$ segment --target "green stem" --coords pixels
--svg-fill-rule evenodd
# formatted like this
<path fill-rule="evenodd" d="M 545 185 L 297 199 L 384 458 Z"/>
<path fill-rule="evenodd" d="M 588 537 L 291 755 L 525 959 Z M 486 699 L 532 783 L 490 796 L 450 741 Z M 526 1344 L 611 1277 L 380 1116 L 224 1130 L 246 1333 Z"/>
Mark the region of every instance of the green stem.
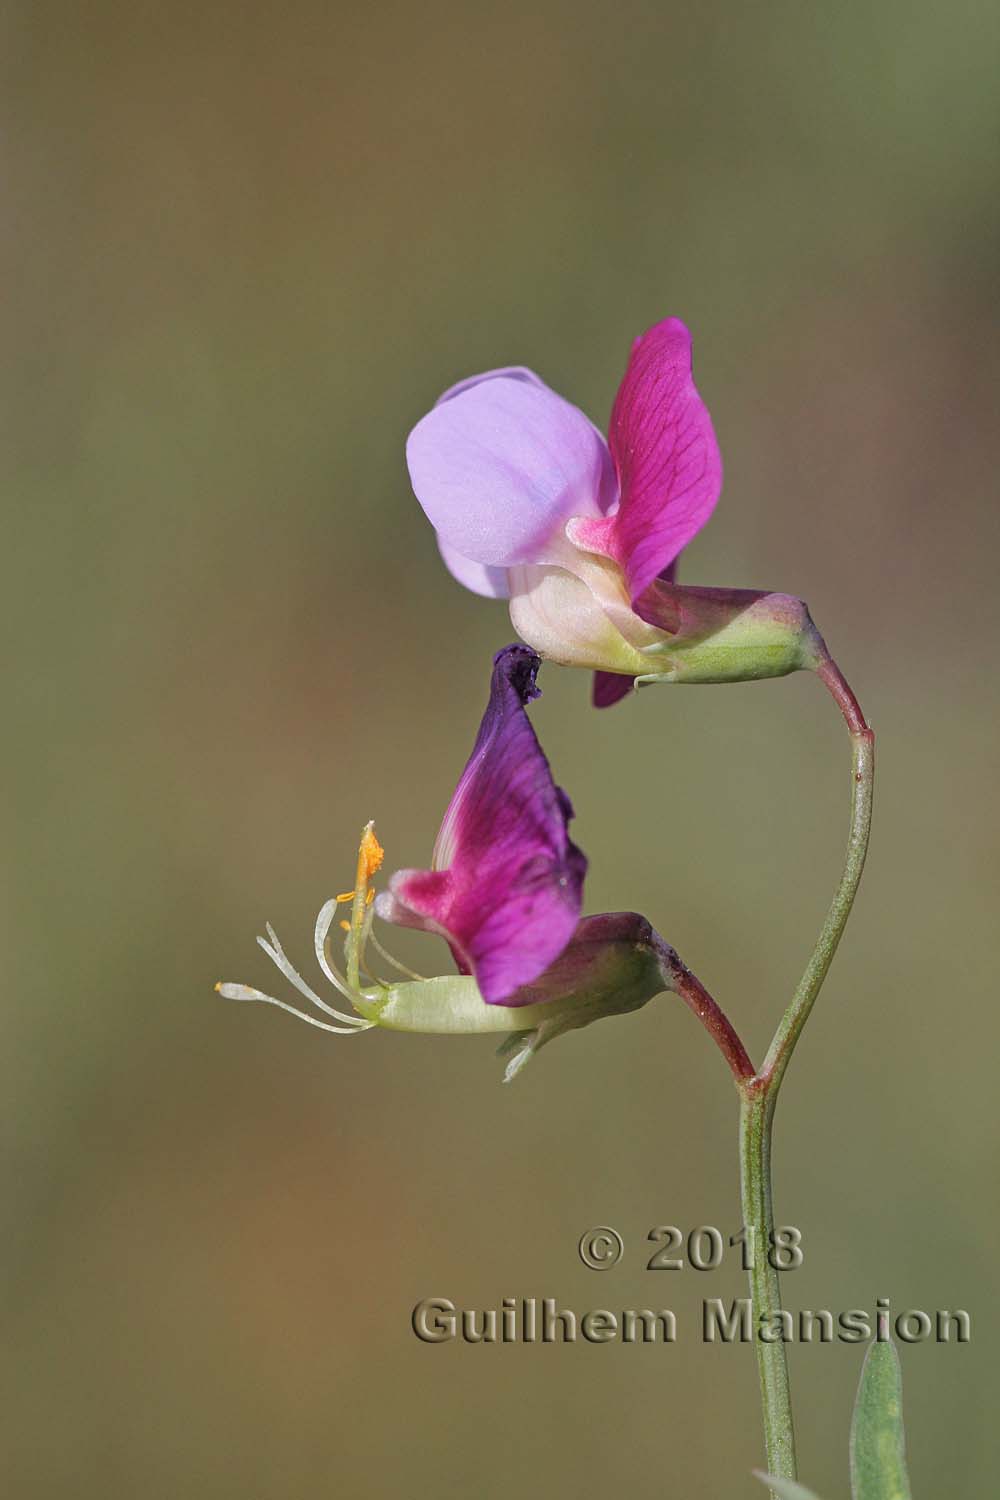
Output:
<path fill-rule="evenodd" d="M 792 1054 L 824 981 L 848 920 L 864 867 L 871 826 L 874 775 L 874 735 L 866 723 L 854 696 L 835 664 L 828 658 L 820 667 L 819 674 L 842 709 L 850 731 L 852 751 L 852 791 L 850 825 L 845 863 L 838 887 L 803 975 L 771 1043 L 760 1074 L 771 1090 L 777 1091 Z"/>
<path fill-rule="evenodd" d="M 741 1088 L 739 1156 L 744 1224 L 748 1233 L 751 1328 L 756 1350 L 768 1472 L 777 1477 L 796 1479 L 796 1467 L 792 1411 L 785 1346 L 779 1337 L 776 1342 L 767 1342 L 759 1336 L 762 1328 L 770 1331 L 772 1338 L 780 1328 L 781 1297 L 778 1272 L 771 1262 L 774 1226 L 771 1183 L 771 1137 L 776 1091 L 755 1081 Z"/>
<path fill-rule="evenodd" d="M 773 1118 L 779 1090 L 793 1052 L 821 988 L 846 925 L 863 870 L 870 833 L 874 771 L 874 737 L 847 682 L 827 653 L 816 670 L 844 713 L 852 744 L 852 792 L 850 827 L 843 873 L 804 974 L 778 1027 L 760 1072 L 753 1079 L 740 1079 L 740 1161 L 743 1213 L 751 1251 L 749 1276 L 752 1308 L 751 1325 L 756 1346 L 768 1471 L 776 1477 L 796 1479 L 793 1423 L 785 1347 L 780 1335 L 781 1298 L 778 1272 L 771 1263 L 774 1227 L 771 1181 L 771 1142 Z M 774 1343 L 760 1337 L 761 1327 L 779 1336 Z"/>

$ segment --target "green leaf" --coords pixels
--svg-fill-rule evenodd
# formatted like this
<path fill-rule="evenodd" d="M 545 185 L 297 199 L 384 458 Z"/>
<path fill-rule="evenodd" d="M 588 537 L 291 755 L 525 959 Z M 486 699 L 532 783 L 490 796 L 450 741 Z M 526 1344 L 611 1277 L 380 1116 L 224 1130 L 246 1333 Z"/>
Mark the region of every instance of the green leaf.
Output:
<path fill-rule="evenodd" d="M 884 1330 L 883 1335 L 870 1345 L 863 1366 L 853 1414 L 850 1443 L 850 1462 L 853 1500 L 911 1500 L 911 1492 L 905 1463 L 900 1362 L 895 1346 Z"/>
<path fill-rule="evenodd" d="M 819 1500 L 814 1492 L 793 1480 L 776 1477 L 759 1470 L 752 1470 L 753 1474 L 765 1485 L 769 1487 L 780 1500 Z"/>

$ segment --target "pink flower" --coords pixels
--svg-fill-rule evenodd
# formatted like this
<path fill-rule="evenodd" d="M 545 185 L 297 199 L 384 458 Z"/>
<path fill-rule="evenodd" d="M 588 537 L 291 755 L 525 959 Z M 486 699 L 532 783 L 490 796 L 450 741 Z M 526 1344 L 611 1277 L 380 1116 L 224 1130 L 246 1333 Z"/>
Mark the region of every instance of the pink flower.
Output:
<path fill-rule="evenodd" d="M 778 675 L 808 664 L 812 629 L 801 601 L 757 591 L 678 588 L 672 581 L 676 559 L 712 514 L 722 486 L 722 464 L 711 420 L 692 379 L 690 334 L 682 321 L 666 318 L 636 340 L 612 411 L 608 442 L 580 410 L 551 390 L 531 371 L 517 366 L 489 372 L 451 387 L 409 435 L 407 461 L 415 494 L 435 529 L 444 562 L 457 580 L 475 593 L 510 600 L 511 618 L 520 635 L 546 658 L 596 670 L 595 701 L 601 707 L 627 694 L 634 680 L 719 681 Z"/>
<path fill-rule="evenodd" d="M 354 888 L 323 903 L 313 928 L 316 966 L 351 1009 L 330 1005 L 294 967 L 270 925 L 257 943 L 311 1008 L 304 1010 L 241 982 L 216 985 L 223 998 L 274 1005 L 329 1033 L 354 1036 L 375 1028 L 442 1034 L 510 1032 L 501 1050 L 508 1080 L 549 1040 L 607 1016 L 629 1013 L 667 990 L 690 996 L 693 977 L 644 917 L 629 912 L 580 917 L 587 860 L 567 834 L 573 808 L 555 781 L 525 710 L 537 696 L 538 655 L 523 645 L 513 645 L 495 657 L 488 700 L 474 747 L 441 823 L 429 870 L 399 870 L 376 897 L 373 883 L 385 856 L 370 822 L 361 833 Z M 424 978 L 398 962 L 374 935 L 373 918 L 445 937 L 461 972 Z M 339 909 L 349 903 L 342 970 L 331 946 Z M 368 944 L 380 959 L 407 978 L 382 979 L 369 972 Z"/>

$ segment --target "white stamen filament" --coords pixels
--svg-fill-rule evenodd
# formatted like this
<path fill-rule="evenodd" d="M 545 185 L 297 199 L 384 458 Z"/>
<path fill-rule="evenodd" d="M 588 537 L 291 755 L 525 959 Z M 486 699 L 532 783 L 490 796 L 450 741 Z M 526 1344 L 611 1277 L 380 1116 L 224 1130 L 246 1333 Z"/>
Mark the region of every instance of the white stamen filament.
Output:
<path fill-rule="evenodd" d="M 314 948 L 317 961 L 326 978 L 343 994 L 349 998 L 349 991 L 340 972 L 330 961 L 327 949 L 328 938 L 339 903 L 338 898 L 332 898 L 323 905 L 317 917 L 314 932 Z"/>
<path fill-rule="evenodd" d="M 382 946 L 372 930 L 368 935 L 373 947 L 384 960 L 399 972 L 411 979 L 417 981 L 424 981 L 427 977 L 418 973 L 397 959 Z"/>
<path fill-rule="evenodd" d="M 244 985 L 235 983 L 222 983 L 217 986 L 217 992 L 225 998 L 241 1001 L 258 1001 L 276 1006 L 304 1021 L 328 1032 L 347 1035 L 358 1034 L 359 1030 L 368 1029 L 372 1023 L 364 1021 L 357 1024 L 359 1018 L 355 1018 L 355 1024 L 344 1026 L 333 1025 L 309 1014 L 281 1000 Z"/>
<path fill-rule="evenodd" d="M 307 998 L 321 1010 L 339 1020 L 354 1025 L 368 1025 L 357 1016 L 345 1014 L 327 1005 L 302 978 L 291 964 L 284 952 L 273 928 L 269 923 L 265 925 L 271 943 L 258 936 L 257 942 L 291 983 Z M 331 971 L 328 976 L 337 988 L 350 1000 L 350 993 Z"/>
<path fill-rule="evenodd" d="M 282 1000 L 246 985 L 226 982 L 216 985 L 216 991 L 225 998 L 241 1001 L 255 1001 L 273 1005 L 322 1030 L 343 1035 L 351 1035 L 372 1028 L 376 1023 L 356 1014 L 345 1013 L 327 1004 L 312 988 L 291 964 L 271 924 L 266 923 L 267 937 L 258 936 L 256 941 L 287 980 L 316 1008 L 342 1025 L 324 1021 Z M 372 932 L 374 911 L 367 901 L 358 930 L 349 932 L 346 944 L 349 964 L 353 958 L 360 972 L 372 983 L 384 990 L 391 990 L 391 983 L 372 973 L 363 964 L 363 948 L 369 939 L 380 956 L 395 969 L 413 981 L 422 981 L 424 977 L 398 960 L 384 948 Z M 340 900 L 332 898 L 325 902 L 318 913 L 314 929 L 314 949 L 317 962 L 324 977 L 352 1004 L 352 989 L 330 957 L 329 938 Z"/>
<path fill-rule="evenodd" d="M 284 1001 L 242 984 L 222 983 L 216 986 L 217 992 L 226 998 L 244 1001 L 257 1001 L 274 1005 L 318 1028 L 337 1034 L 352 1035 L 371 1028 L 373 1023 L 355 1014 L 346 1014 L 326 1004 L 297 972 L 288 959 L 272 926 L 268 923 L 266 927 L 268 939 L 258 936 L 257 942 L 280 971 L 299 992 L 322 1012 L 343 1024 L 335 1025 L 317 1018 Z M 328 965 L 324 956 L 319 959 L 325 975 L 346 998 L 352 998 L 339 974 Z M 318 956 L 322 945 L 319 934 L 328 931 L 330 923 L 327 909 L 336 906 L 335 902 L 326 904 L 321 912 L 316 925 Z"/>
<path fill-rule="evenodd" d="M 336 910 L 343 898 L 333 898 L 325 904 L 318 915 L 314 935 L 314 946 L 317 960 L 327 978 L 345 993 L 350 993 L 342 988 L 346 983 L 329 958 L 329 936 Z M 365 965 L 362 957 L 359 961 L 359 973 L 371 983 L 383 988 L 389 988 L 388 983 L 379 976 L 372 973 Z M 362 928 L 361 941 L 362 950 L 371 927 L 372 914 L 369 906 Z M 348 946 L 355 941 L 353 930 L 349 930 L 346 940 Z"/>

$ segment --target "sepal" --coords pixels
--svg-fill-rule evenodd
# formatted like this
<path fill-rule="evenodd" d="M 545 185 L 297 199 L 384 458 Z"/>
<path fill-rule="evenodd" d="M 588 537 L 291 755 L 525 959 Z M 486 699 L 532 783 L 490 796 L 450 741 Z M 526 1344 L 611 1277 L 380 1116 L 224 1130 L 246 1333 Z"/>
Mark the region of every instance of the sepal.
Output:
<path fill-rule="evenodd" d="M 757 680 L 787 675 L 797 670 L 815 670 L 824 654 L 823 643 L 803 601 L 787 594 L 758 591 L 684 586 L 657 581 L 637 600 L 636 610 L 646 622 L 665 632 L 668 638 L 645 652 L 647 658 L 661 660 L 637 678 L 637 685 L 658 681 L 706 684 Z"/>
<path fill-rule="evenodd" d="M 556 1037 L 600 1019 L 637 1010 L 659 994 L 672 989 L 681 966 L 674 951 L 659 936 L 645 918 L 633 913 L 612 913 L 583 918 L 563 954 L 534 983 L 521 987 L 511 998 L 511 1004 L 486 1004 L 471 976 L 455 975 L 364 989 L 353 998 L 356 1010 L 371 1024 L 393 1030 L 438 1034 L 509 1033 L 499 1051 L 508 1062 L 503 1081 L 510 1081 L 537 1052 Z"/>

